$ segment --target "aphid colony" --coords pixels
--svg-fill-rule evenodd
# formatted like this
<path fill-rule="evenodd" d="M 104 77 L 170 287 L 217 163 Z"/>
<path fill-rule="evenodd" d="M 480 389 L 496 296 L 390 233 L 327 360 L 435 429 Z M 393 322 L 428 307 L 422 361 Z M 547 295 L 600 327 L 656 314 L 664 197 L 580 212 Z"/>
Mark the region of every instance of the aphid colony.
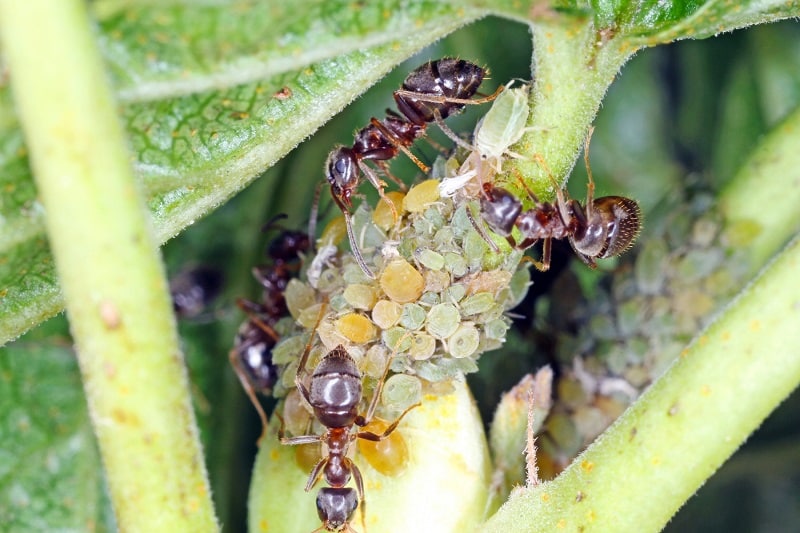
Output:
<path fill-rule="evenodd" d="M 253 272 L 265 291 L 262 301 L 239 304 L 250 316 L 241 329 L 230 359 L 266 425 L 252 390 L 272 389 L 273 396 L 284 398 L 280 434 L 282 444 L 326 443 L 326 450 L 311 471 L 305 490 L 310 490 L 321 476 L 327 485 L 318 492 L 317 507 L 323 530 L 349 530 L 353 514 L 365 497 L 360 470 L 347 455 L 350 443 L 358 439 L 402 438 L 401 419 L 427 392 L 445 388 L 448 381 L 476 370 L 479 354 L 502 346 L 510 322 L 505 313 L 523 300 L 530 282 L 528 269 L 519 267 L 524 250 L 539 240 L 545 242 L 541 269 L 548 267 L 550 239 L 566 237 L 584 262 L 621 253 L 634 241 L 639 225 L 638 205 L 622 197 L 594 198 L 591 180 L 585 208 L 559 191 L 555 205 L 540 201 L 529 191 L 534 207 L 524 212 L 521 200 L 492 183 L 507 157 L 519 157 L 509 149 L 523 134 L 528 113 L 527 86 L 505 89 L 476 129 L 471 145 L 456 137 L 442 121 L 470 104 L 484 103 L 498 95 L 474 99 L 486 71 L 464 60 L 446 59 L 430 62 L 413 71 L 394 95 L 400 114 L 392 112 L 382 121 L 376 119 L 356 134 L 353 146 L 334 148 L 327 161 L 326 174 L 333 199 L 344 215 L 344 230 L 337 220 L 324 231 L 318 256 L 304 262 L 306 281 L 292 275 L 309 242 L 286 232 L 271 251 L 272 265 Z M 460 145 L 453 156 L 438 158 L 430 169 L 412 154 L 408 147 L 423 134 L 429 122 L 435 122 Z M 401 151 L 413 159 L 429 177 L 408 190 L 390 173 L 387 162 Z M 351 199 L 363 173 L 382 197 L 373 211 L 364 203 L 351 214 Z M 512 249 L 502 254 L 487 229 L 508 241 Z M 381 174 L 396 182 L 403 191 L 385 192 Z M 347 233 L 353 254 L 342 254 L 337 247 Z M 395 420 L 375 430 L 362 429 L 373 420 Z M 345 487 L 352 476 L 357 489 Z M 511 231 L 518 231 L 522 238 L 518 244 Z M 284 305 L 291 317 L 280 317 Z"/>

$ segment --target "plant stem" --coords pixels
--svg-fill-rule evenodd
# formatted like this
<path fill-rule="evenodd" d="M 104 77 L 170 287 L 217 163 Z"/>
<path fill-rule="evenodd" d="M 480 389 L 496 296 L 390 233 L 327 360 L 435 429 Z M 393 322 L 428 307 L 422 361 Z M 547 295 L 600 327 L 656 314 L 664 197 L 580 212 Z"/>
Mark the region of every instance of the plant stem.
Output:
<path fill-rule="evenodd" d="M 531 129 L 512 150 L 524 155 L 527 159 L 512 159 L 508 166 L 508 174 L 500 180 L 508 188 L 526 197 L 517 177 L 522 177 L 528 187 L 542 200 L 549 201 L 555 197 L 554 185 L 545 169 L 533 159 L 534 155 L 541 156 L 556 179 L 563 185 L 579 154 L 590 126 L 594 120 L 604 95 L 623 65 L 638 50 L 623 39 L 602 40 L 602 33 L 589 21 L 560 17 L 551 22 L 539 21 L 532 27 L 534 56 L 532 70 L 534 77 L 530 96 L 531 112 L 528 124 Z"/>
<path fill-rule="evenodd" d="M 485 526 L 484 531 L 598 531 L 635 532 L 660 530 L 677 510 L 800 382 L 800 359 L 786 350 L 800 345 L 800 286 L 795 282 L 800 263 L 800 239 L 796 239 L 731 306 L 690 345 L 666 373 L 605 433 L 553 481 L 537 487 L 518 491 Z"/>
<path fill-rule="evenodd" d="M 792 113 L 761 142 L 720 196 L 720 204 L 729 229 L 738 233 L 743 242 L 736 243 L 747 248 L 754 265 L 761 265 L 779 249 L 800 227 L 800 210 L 797 206 L 800 181 L 795 177 L 800 164 L 800 154 L 797 150 L 797 142 L 800 137 L 800 107 Z"/>
<path fill-rule="evenodd" d="M 94 428 L 104 461 L 118 525 L 121 531 L 217 531 L 183 364 L 158 251 L 142 201 L 135 186 L 122 131 L 84 3 L 79 0 L 0 0 L 0 36 L 10 71 L 12 87 L 26 137 L 39 194 L 47 213 L 47 230 L 62 285 Z"/>

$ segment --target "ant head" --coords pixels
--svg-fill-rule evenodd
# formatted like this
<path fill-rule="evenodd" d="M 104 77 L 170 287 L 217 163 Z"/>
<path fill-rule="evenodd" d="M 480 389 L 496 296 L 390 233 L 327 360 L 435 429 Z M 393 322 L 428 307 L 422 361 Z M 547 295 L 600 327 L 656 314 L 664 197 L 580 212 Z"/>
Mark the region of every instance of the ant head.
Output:
<path fill-rule="evenodd" d="M 484 220 L 489 227 L 496 233 L 504 237 L 510 235 L 513 228 L 514 224 L 522 210 L 522 204 L 515 196 L 508 191 L 499 187 L 495 187 L 489 183 L 485 183 L 483 186 L 485 194 L 480 198 L 481 213 Z"/>
<path fill-rule="evenodd" d="M 327 531 L 338 531 L 343 528 L 349 529 L 347 525 L 355 511 L 358 505 L 358 497 L 355 489 L 347 487 L 341 488 L 324 487 L 319 490 L 316 501 L 318 515 Z"/>
<path fill-rule="evenodd" d="M 356 156 L 353 150 L 347 147 L 339 147 L 331 152 L 328 157 L 326 164 L 326 178 L 332 189 L 332 193 L 335 198 L 349 207 L 352 191 L 357 187 L 359 179 L 358 165 Z"/>

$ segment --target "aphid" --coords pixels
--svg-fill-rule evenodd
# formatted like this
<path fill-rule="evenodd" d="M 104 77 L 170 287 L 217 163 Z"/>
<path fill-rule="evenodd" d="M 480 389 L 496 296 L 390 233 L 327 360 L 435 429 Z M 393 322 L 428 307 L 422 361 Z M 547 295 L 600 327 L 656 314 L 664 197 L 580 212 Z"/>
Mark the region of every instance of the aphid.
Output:
<path fill-rule="evenodd" d="M 475 177 L 480 176 L 480 182 L 490 181 L 492 176 L 501 172 L 503 159 L 507 157 L 523 158 L 523 156 L 510 151 L 510 147 L 518 142 L 528 129 L 526 125 L 530 110 L 528 99 L 529 85 L 512 88 L 512 80 L 495 100 L 487 113 L 477 124 L 474 131 L 471 152 L 459 169 L 455 176 L 443 179 L 439 187 L 442 196 L 451 197 Z"/>
<path fill-rule="evenodd" d="M 169 283 L 174 312 L 178 318 L 195 318 L 203 313 L 219 294 L 223 280 L 222 273 L 217 269 L 206 266 L 197 266 L 190 268 L 184 269 L 171 279 Z"/>
<path fill-rule="evenodd" d="M 542 262 L 534 261 L 535 266 L 542 271 L 549 269 L 551 254 L 551 240 L 566 238 L 580 259 L 592 268 L 596 267 L 595 259 L 612 257 L 621 254 L 632 246 L 640 230 L 641 224 L 641 210 L 633 199 L 617 196 L 610 196 L 594 199 L 594 184 L 588 156 L 589 140 L 587 136 L 584 155 L 588 176 L 587 196 L 584 208 L 578 200 L 568 199 L 562 190 L 557 187 L 557 199 L 555 204 L 539 201 L 531 191 L 527 190 L 536 204 L 533 208 L 523 212 L 521 202 L 507 190 L 489 183 L 483 183 L 483 194 L 480 201 L 482 218 L 494 232 L 506 238 L 511 245 L 519 249 L 526 249 L 541 239 L 543 243 Z M 516 225 L 523 237 L 521 243 L 516 243 L 510 232 Z M 547 166 L 541 158 L 537 158 L 540 164 Z"/>
<path fill-rule="evenodd" d="M 327 455 L 321 458 L 309 475 L 305 490 L 310 491 L 322 476 L 327 486 L 320 489 L 316 501 L 318 515 L 323 524 L 317 531 L 354 531 L 349 524 L 360 502 L 362 507 L 362 520 L 365 512 L 364 482 L 359 468 L 348 456 L 350 444 L 359 439 L 378 443 L 390 437 L 405 415 L 418 404 L 410 406 L 393 422 L 387 426 L 377 425 L 379 433 L 362 429 L 373 422 L 374 415 L 389 368 L 390 359 L 364 415 L 357 414 L 362 400 L 362 376 L 355 362 L 341 344 L 325 355 L 311 374 L 308 388 L 305 383 L 308 373 L 306 366 L 311 346 L 310 340 L 301 358 L 295 380 L 295 384 L 303 399 L 310 405 L 317 420 L 326 429 L 322 434 L 284 437 L 282 425 L 279 431 L 280 443 L 287 445 L 323 443 L 327 449 Z M 356 488 L 346 487 L 352 476 Z"/>
<path fill-rule="evenodd" d="M 252 274 L 263 288 L 261 302 L 238 299 L 237 304 L 249 317 L 240 327 L 235 338 L 233 349 L 228 353 L 231 364 L 245 391 L 255 408 L 265 430 L 267 426 L 267 418 L 256 396 L 256 392 L 264 394 L 269 393 L 279 377 L 277 368 L 272 362 L 272 350 L 280 338 L 273 328 L 278 320 L 288 313 L 284 293 L 290 279 L 299 268 L 299 255 L 310 248 L 310 240 L 307 234 L 296 231 L 284 230 L 267 246 L 266 254 L 272 259 L 271 264 L 255 267 Z M 262 229 L 267 230 L 273 226 L 274 220 Z"/>
<path fill-rule="evenodd" d="M 401 151 L 410 158 L 426 173 L 430 169 L 407 149 L 414 141 L 425 133 L 428 124 L 435 121 L 451 138 L 458 139 L 444 124 L 443 119 L 462 110 L 467 104 L 480 104 L 494 99 L 498 93 L 482 98 L 472 99 L 481 84 L 486 72 L 483 68 L 463 60 L 450 57 L 426 63 L 409 74 L 399 90 L 394 92 L 394 98 L 400 113 L 389 111 L 387 117 L 380 121 L 373 117 L 369 125 L 357 133 L 352 147 L 341 146 L 334 149 L 328 157 L 326 164 L 326 178 L 331 187 L 331 195 L 345 217 L 350 242 L 355 258 L 366 275 L 374 279 L 374 275 L 368 267 L 360 253 L 353 230 L 349 210 L 353 207 L 351 198 L 361 181 L 362 173 L 394 211 L 393 204 L 387 200 L 384 191 L 385 183 L 379 178 L 378 171 L 394 181 L 404 189 L 403 183 L 391 174 L 387 162 L 392 159 Z M 377 171 L 365 163 L 372 160 Z"/>

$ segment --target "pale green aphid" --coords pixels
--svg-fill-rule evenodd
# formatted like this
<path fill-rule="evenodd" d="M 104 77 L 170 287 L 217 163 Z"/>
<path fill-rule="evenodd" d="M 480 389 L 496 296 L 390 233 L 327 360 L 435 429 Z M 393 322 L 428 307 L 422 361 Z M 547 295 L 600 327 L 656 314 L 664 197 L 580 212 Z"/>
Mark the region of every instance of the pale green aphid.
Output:
<path fill-rule="evenodd" d="M 476 127 L 474 134 L 474 146 L 481 159 L 488 162 L 494 166 L 496 173 L 500 171 L 503 156 L 521 157 L 508 151 L 511 146 L 518 142 L 526 130 L 526 125 L 530 111 L 528 99 L 529 85 L 524 85 L 511 89 L 512 81 L 494 102 L 492 106 Z"/>
<path fill-rule="evenodd" d="M 481 182 L 490 180 L 493 175 L 501 172 L 504 157 L 524 157 L 508 150 L 511 146 L 518 142 L 528 129 L 526 125 L 530 111 L 528 96 L 530 85 L 526 84 L 512 89 L 513 79 L 495 100 L 487 113 L 477 124 L 473 136 L 473 150 L 461 166 L 456 175 L 443 179 L 439 187 L 441 196 L 451 197 L 478 175 Z"/>

